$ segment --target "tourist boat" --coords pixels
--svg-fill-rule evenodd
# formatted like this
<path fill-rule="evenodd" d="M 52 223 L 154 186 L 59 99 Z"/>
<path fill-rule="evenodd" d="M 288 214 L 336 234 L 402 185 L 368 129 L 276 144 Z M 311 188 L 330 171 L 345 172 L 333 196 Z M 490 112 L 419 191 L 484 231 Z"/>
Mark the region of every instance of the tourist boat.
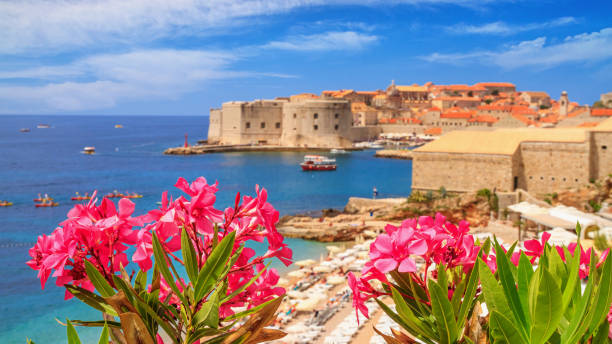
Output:
<path fill-rule="evenodd" d="M 84 154 L 91 155 L 95 154 L 95 147 L 91 146 L 86 146 L 85 148 L 84 146 L 82 153 Z"/>
<path fill-rule="evenodd" d="M 55 202 L 50 202 L 46 203 L 39 203 L 35 204 L 36 209 L 37 208 L 42 207 L 55 207 L 59 205 L 59 203 Z"/>
<path fill-rule="evenodd" d="M 300 165 L 303 171 L 332 171 L 336 170 L 336 160 L 328 158 L 324 156 L 314 155 L 306 155 L 303 162 Z"/>
<path fill-rule="evenodd" d="M 50 125 L 48 124 L 38 124 L 37 127 L 39 129 L 43 129 L 50 128 Z"/>
<path fill-rule="evenodd" d="M 24 133 L 32 131 L 29 129 L 31 128 L 21 128 L 19 131 Z"/>
<path fill-rule="evenodd" d="M 121 124 L 115 124 L 114 128 L 123 128 L 123 125 Z"/>
<path fill-rule="evenodd" d="M 13 204 L 12 202 L 6 201 L 0 201 L 0 207 L 5 207 L 12 206 Z"/>

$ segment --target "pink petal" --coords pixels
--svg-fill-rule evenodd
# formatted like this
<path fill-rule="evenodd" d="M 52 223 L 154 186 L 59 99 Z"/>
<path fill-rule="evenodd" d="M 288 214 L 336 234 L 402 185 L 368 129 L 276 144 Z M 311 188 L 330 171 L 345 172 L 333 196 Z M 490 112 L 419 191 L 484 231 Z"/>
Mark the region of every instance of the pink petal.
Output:
<path fill-rule="evenodd" d="M 391 239 L 388 235 L 383 234 L 378 237 L 374 243 L 375 248 L 379 250 L 380 252 L 384 253 L 391 254 L 393 249 L 393 243 Z"/>
<path fill-rule="evenodd" d="M 417 267 L 414 261 L 410 258 L 405 258 L 400 264 L 398 270 L 400 272 L 413 272 L 417 271 Z"/>
<path fill-rule="evenodd" d="M 426 242 L 423 238 L 419 240 L 413 241 L 413 242 L 409 244 L 408 251 L 409 249 L 410 254 L 418 255 L 422 255 L 426 253 L 428 251 L 428 247 Z"/>
<path fill-rule="evenodd" d="M 127 217 L 133 214 L 133 213 L 135 209 L 135 203 L 130 200 L 126 198 L 122 198 L 118 203 L 119 207 L 119 213 L 121 217 Z"/>
<path fill-rule="evenodd" d="M 382 258 L 384 259 L 379 259 L 374 262 L 374 266 L 380 271 L 384 273 L 386 273 L 394 270 L 397 266 L 397 262 L 395 259 L 391 258 Z"/>

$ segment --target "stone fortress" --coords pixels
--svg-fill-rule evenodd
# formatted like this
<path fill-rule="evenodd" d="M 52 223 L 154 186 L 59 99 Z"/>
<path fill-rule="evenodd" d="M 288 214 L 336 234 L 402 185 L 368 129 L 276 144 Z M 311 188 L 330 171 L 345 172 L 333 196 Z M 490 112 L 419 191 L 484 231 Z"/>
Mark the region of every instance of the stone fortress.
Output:
<path fill-rule="evenodd" d="M 582 185 L 605 177 L 612 172 L 612 117 L 594 127 L 541 129 L 537 128 L 501 129 L 490 131 L 453 131 L 430 143 L 413 150 L 413 189 L 428 190 L 436 190 L 443 186 L 446 190 L 462 192 L 488 188 L 503 192 L 521 189 L 536 193 L 546 193 Z"/>
<path fill-rule="evenodd" d="M 352 146 L 351 134 L 352 118 L 350 101 L 342 99 L 324 99 L 301 97 L 293 97 L 288 99 L 278 98 L 274 100 L 259 100 L 248 102 L 225 102 L 220 109 L 212 109 L 210 113 L 210 122 L 208 136 L 209 143 L 215 143 L 223 145 L 274 145 L 286 147 L 323 147 L 336 148 Z"/>

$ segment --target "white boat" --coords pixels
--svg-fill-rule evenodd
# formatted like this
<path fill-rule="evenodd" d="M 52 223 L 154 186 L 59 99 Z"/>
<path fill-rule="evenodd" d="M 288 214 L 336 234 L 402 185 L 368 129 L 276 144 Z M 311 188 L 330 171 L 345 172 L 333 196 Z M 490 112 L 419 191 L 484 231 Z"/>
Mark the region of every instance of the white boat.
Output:
<path fill-rule="evenodd" d="M 327 157 L 318 155 L 304 155 L 304 160 L 300 165 L 303 171 L 335 171 L 337 166 L 336 165 L 336 159 L 331 159 Z"/>
<path fill-rule="evenodd" d="M 347 154 L 348 152 L 346 150 L 342 149 L 334 149 L 336 148 L 330 150 L 331 155 L 332 154 Z"/>
<path fill-rule="evenodd" d="M 91 155 L 95 154 L 95 147 L 91 146 L 86 146 L 85 148 L 84 146 L 82 153 L 85 154 Z"/>

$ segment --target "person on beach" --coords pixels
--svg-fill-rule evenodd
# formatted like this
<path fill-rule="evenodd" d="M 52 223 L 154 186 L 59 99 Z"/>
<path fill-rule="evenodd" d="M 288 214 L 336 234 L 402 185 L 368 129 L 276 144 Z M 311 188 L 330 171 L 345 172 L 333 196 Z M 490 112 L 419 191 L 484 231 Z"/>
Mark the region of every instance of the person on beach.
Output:
<path fill-rule="evenodd" d="M 373 200 L 374 198 L 375 200 L 378 195 L 378 191 L 376 187 L 374 185 L 373 190 Z"/>

